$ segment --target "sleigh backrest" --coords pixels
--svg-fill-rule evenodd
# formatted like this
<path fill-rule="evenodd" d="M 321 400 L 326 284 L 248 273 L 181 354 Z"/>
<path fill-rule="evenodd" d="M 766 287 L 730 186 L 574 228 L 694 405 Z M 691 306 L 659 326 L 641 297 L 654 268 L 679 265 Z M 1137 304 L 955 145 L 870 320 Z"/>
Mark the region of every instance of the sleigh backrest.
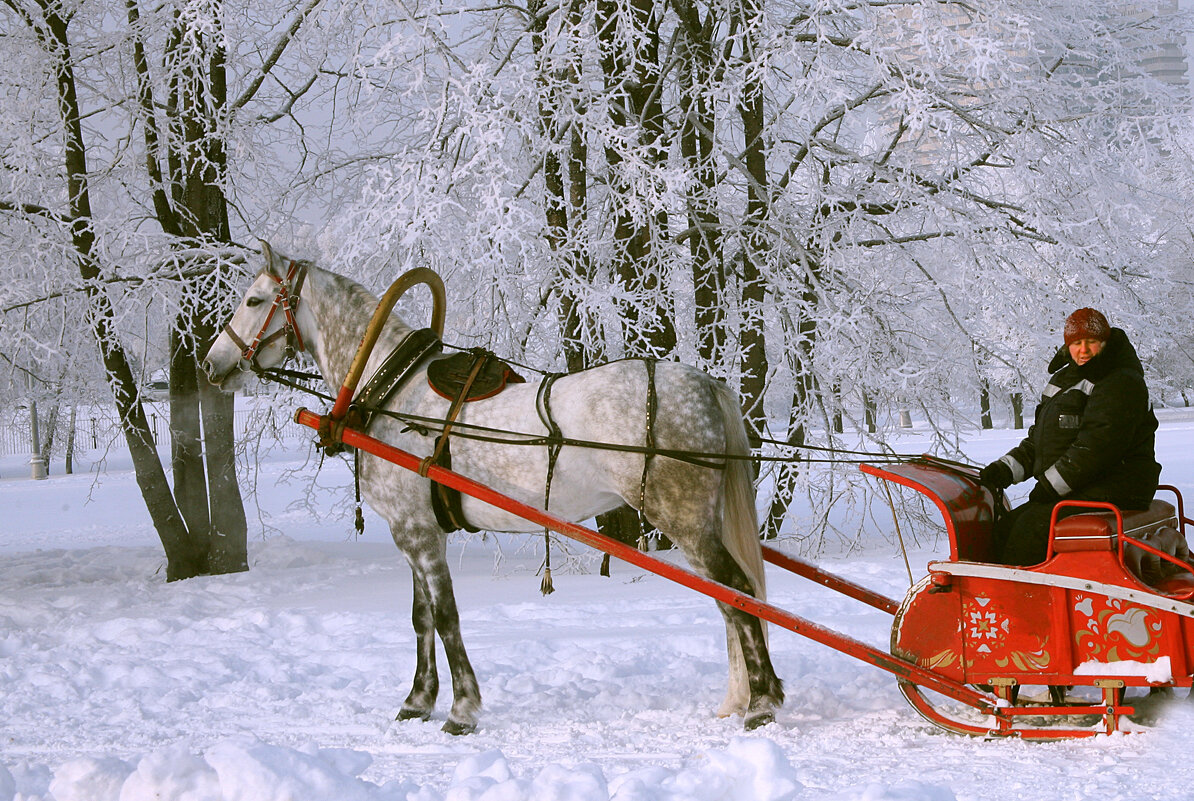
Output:
<path fill-rule="evenodd" d="M 1166 594 L 1188 596 L 1194 588 L 1194 575 L 1187 569 L 1190 556 L 1178 511 L 1170 503 L 1154 499 L 1147 510 L 1091 510 L 1059 520 L 1051 527 L 1049 554 L 1063 559 L 1097 551 L 1110 552 L 1118 566 L 1141 582 Z M 1063 509 L 1068 505 L 1064 502 L 1058 506 Z"/>

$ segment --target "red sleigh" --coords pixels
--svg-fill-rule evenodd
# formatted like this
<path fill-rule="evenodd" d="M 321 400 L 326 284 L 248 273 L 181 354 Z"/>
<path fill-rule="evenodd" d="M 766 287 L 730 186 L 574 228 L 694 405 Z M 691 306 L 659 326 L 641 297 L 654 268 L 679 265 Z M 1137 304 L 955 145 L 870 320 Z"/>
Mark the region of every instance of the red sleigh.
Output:
<path fill-rule="evenodd" d="M 928 458 L 890 466 L 863 465 L 863 471 L 913 489 L 932 499 L 943 515 L 950 546 L 949 559 L 929 563 L 928 574 L 910 590 L 896 613 L 891 636 L 891 653 L 954 682 L 991 691 L 1000 699 L 999 715 L 978 715 L 903 679 L 899 687 L 913 707 L 932 723 L 958 733 L 1037 738 L 1070 737 L 1117 730 L 1136 709 L 1125 700 L 1129 688 L 1191 687 L 1194 666 L 1194 576 L 1185 560 L 1185 528 L 1194 522 L 1185 517 L 1181 495 L 1174 487 L 1161 488 L 1175 496 L 1175 504 L 1156 499 L 1147 511 L 1122 512 L 1108 503 L 1062 502 L 1054 511 L 1046 560 L 1037 566 L 1011 567 L 994 562 L 992 535 L 994 500 L 990 492 L 978 484 L 976 471 Z M 1026 702 L 1020 689 L 1028 684 L 1052 689 L 1045 703 Z M 1088 507 L 1089 511 L 1056 520 L 1059 508 Z"/>

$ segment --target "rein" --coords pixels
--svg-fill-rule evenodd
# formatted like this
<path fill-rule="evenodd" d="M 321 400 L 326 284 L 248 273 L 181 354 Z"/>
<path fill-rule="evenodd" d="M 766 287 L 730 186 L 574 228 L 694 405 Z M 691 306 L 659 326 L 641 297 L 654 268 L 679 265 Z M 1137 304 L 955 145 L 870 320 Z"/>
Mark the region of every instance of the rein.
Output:
<path fill-rule="evenodd" d="M 645 495 L 646 472 L 652 457 L 661 456 L 711 469 L 724 469 L 728 461 L 830 463 L 895 463 L 910 460 L 918 455 L 844 449 L 807 445 L 793 445 L 782 440 L 758 438 L 759 443 L 784 448 L 830 454 L 832 458 L 814 458 L 807 456 L 711 453 L 660 448 L 655 446 L 651 422 L 654 416 L 653 377 L 649 375 L 648 422 L 647 444 L 640 446 L 575 439 L 563 436 L 548 414 L 548 436 L 510 431 L 457 421 L 454 413 L 445 419 L 398 412 L 381 408 L 381 402 L 365 393 L 352 404 L 367 420 L 375 415 L 384 415 L 405 423 L 408 429 L 425 434 L 435 431 L 443 441 L 452 436 L 492 443 L 547 447 L 552 457 L 564 446 L 642 454 L 647 456 L 640 495 Z M 306 262 L 290 260 L 286 275 L 280 279 L 271 272 L 265 273 L 279 285 L 270 309 L 260 329 L 250 344 L 246 342 L 231 328 L 231 321 L 222 329 L 241 350 L 241 356 L 253 373 L 263 380 L 288 386 L 339 406 L 345 405 L 346 387 L 342 387 L 340 396 L 334 398 L 298 383 L 298 380 L 323 378 L 314 374 L 260 366 L 255 359 L 259 351 L 279 337 L 287 337 L 286 359 L 306 350 L 296 318 L 302 287 L 308 272 Z M 442 336 L 442 298 L 424 275 L 409 271 L 387 293 L 378 310 L 388 309 L 387 300 L 393 295 L 395 299 L 413 283 L 424 282 L 431 288 L 436 302 L 433 329 Z M 279 308 L 285 317 L 284 325 L 272 334 L 265 334 Z M 550 393 L 550 383 L 561 375 L 506 361 L 546 376 L 545 386 Z M 547 396 L 543 392 L 538 403 L 546 406 Z M 842 455 L 860 457 L 843 459 Z M 550 477 L 546 492 L 550 494 Z"/>
<path fill-rule="evenodd" d="M 876 452 L 807 445 L 793 445 L 784 441 L 764 438 L 761 443 L 778 447 L 829 454 L 834 458 L 816 458 L 809 456 L 710 453 L 584 440 L 565 437 L 556 430 L 546 435 L 518 432 L 458 421 L 450 422 L 442 418 L 424 416 L 371 407 L 368 413 L 390 417 L 406 424 L 407 429 L 423 433 L 441 433 L 449 425 L 452 436 L 484 442 L 554 448 L 573 447 L 661 456 L 712 469 L 724 469 L 726 461 L 829 463 L 897 463 L 917 458 L 920 454 L 903 454 L 892 452 Z M 256 368 L 252 371 L 261 379 L 290 387 L 328 402 L 335 401 L 333 397 L 300 384 L 297 380 L 323 378 L 315 374 L 285 370 Z M 843 455 L 861 458 L 838 458 Z"/>

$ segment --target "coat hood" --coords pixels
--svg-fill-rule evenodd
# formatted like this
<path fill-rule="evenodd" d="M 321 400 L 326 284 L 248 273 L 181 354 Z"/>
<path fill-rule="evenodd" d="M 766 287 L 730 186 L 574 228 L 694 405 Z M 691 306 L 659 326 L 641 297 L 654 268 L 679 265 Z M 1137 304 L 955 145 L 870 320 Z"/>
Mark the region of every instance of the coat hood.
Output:
<path fill-rule="evenodd" d="M 1053 374 L 1067 367 L 1078 370 L 1082 376 L 1091 380 L 1097 380 L 1117 369 L 1127 369 L 1143 375 L 1142 364 L 1133 346 L 1124 331 L 1119 328 L 1112 328 L 1110 336 L 1100 353 L 1082 366 L 1078 366 L 1071 357 L 1067 346 L 1061 347 L 1051 361 L 1048 367 L 1049 374 Z"/>

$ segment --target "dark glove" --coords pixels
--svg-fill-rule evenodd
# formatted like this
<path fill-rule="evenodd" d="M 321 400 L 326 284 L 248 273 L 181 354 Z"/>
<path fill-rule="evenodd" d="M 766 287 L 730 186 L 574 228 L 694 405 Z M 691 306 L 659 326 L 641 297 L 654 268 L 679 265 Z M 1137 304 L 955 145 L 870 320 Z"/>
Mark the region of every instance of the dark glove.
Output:
<path fill-rule="evenodd" d="M 979 480 L 982 485 L 994 490 L 1004 489 L 1014 484 L 1013 473 L 1010 467 L 1004 461 L 996 461 L 983 468 L 979 473 Z"/>
<path fill-rule="evenodd" d="M 1062 499 L 1054 489 L 1047 479 L 1040 477 L 1028 497 L 1029 502 L 1053 505 Z"/>

